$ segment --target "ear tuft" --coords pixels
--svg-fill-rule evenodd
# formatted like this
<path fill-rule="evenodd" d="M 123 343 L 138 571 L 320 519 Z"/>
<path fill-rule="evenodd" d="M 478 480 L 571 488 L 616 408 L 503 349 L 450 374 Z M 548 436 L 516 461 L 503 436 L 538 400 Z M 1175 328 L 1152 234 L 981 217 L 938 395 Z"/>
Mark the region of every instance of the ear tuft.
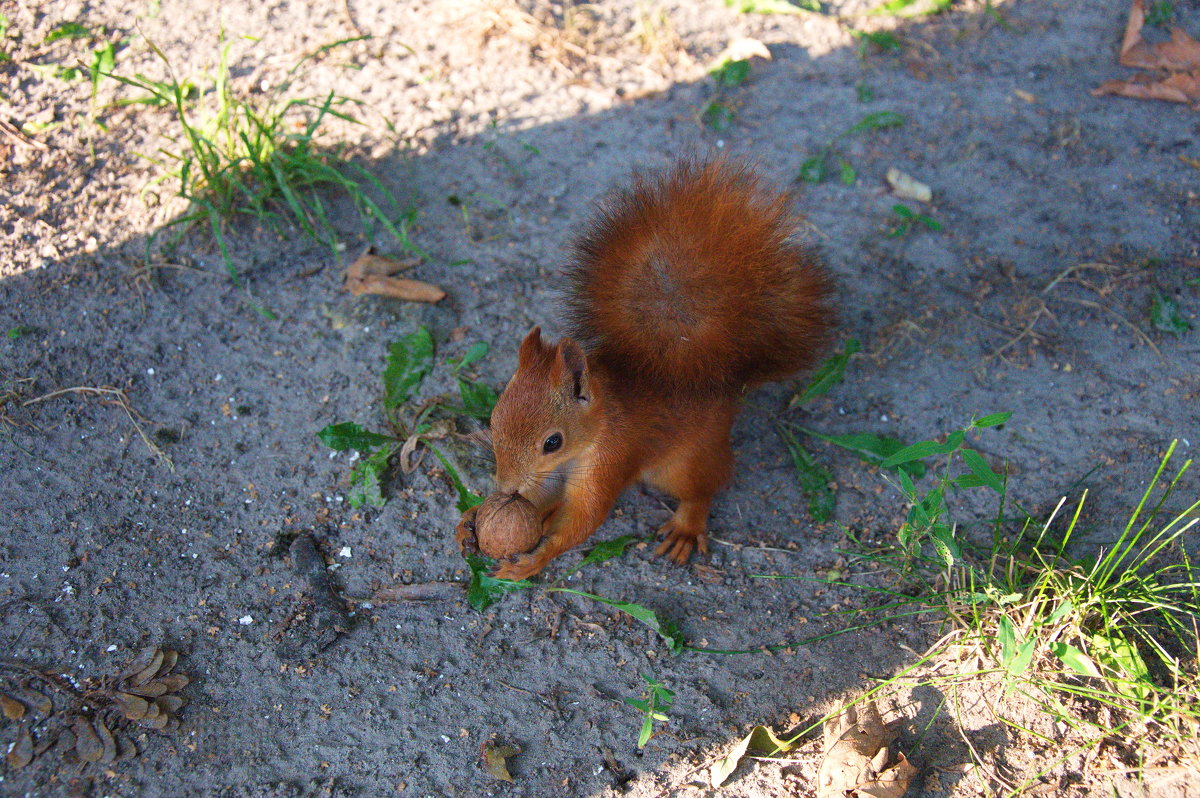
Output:
<path fill-rule="evenodd" d="M 543 350 L 544 346 L 541 337 L 541 330 L 540 326 L 534 326 L 523 340 L 518 353 L 518 363 L 520 364 L 528 362 Z"/>

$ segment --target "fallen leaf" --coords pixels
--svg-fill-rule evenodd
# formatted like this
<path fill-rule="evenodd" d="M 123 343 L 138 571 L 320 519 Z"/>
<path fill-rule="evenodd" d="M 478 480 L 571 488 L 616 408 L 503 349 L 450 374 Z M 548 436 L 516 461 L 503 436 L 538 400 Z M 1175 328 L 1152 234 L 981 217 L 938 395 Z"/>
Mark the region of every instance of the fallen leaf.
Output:
<path fill-rule="evenodd" d="M 44 715 L 50 715 L 53 710 L 53 704 L 51 699 L 46 695 L 34 689 L 25 687 L 18 690 L 21 701 L 38 712 Z"/>
<path fill-rule="evenodd" d="M 157 647 L 148 647 L 141 650 L 122 673 L 120 674 L 119 679 L 127 681 L 133 685 L 140 685 L 152 678 L 158 671 L 163 661 L 164 655 L 162 650 Z"/>
<path fill-rule="evenodd" d="M 83 718 L 77 718 L 72 727 L 75 738 L 75 749 L 81 759 L 87 762 L 99 762 L 105 753 L 105 747 L 90 722 Z"/>
<path fill-rule="evenodd" d="M 929 186 L 893 167 L 886 172 L 886 179 L 896 196 L 926 203 L 930 202 L 932 198 L 932 192 Z"/>
<path fill-rule="evenodd" d="M 888 746 L 898 734 L 898 721 L 885 725 L 873 701 L 859 706 L 850 705 L 843 714 L 826 723 L 823 731 L 825 753 L 818 772 L 818 798 L 840 798 L 868 796 L 875 798 L 901 798 L 917 771 L 901 753 L 895 765 L 888 767 Z"/>
<path fill-rule="evenodd" d="M 369 293 L 410 301 L 433 303 L 438 302 L 446 296 L 445 291 L 435 285 L 417 280 L 395 277 L 396 273 L 414 265 L 414 261 L 399 261 L 375 254 L 369 250 L 348 266 L 343 288 L 354 295 Z"/>
<path fill-rule="evenodd" d="M 170 673 L 174 668 L 177 662 L 178 656 L 178 652 L 166 648 L 163 652 L 163 658 L 161 663 L 155 674 L 160 677 Z"/>
<path fill-rule="evenodd" d="M 1119 63 L 1125 66 L 1148 69 L 1164 69 L 1174 71 L 1200 70 L 1200 43 L 1180 27 L 1172 27 L 1169 41 L 1151 44 L 1145 41 L 1141 34 L 1145 19 L 1144 0 L 1133 0 L 1122 44 Z"/>
<path fill-rule="evenodd" d="M 1178 72 L 1161 79 L 1150 73 L 1141 73 L 1127 80 L 1108 80 L 1092 91 L 1093 96 L 1115 95 L 1139 99 L 1161 100 L 1189 104 L 1200 103 L 1200 70 L 1189 72 Z"/>
<path fill-rule="evenodd" d="M 26 709 L 25 705 L 19 701 L 5 694 L 0 693 L 0 708 L 7 719 L 14 721 L 18 721 L 25 715 Z"/>
<path fill-rule="evenodd" d="M 114 696 L 118 707 L 124 716 L 129 720 L 137 721 L 145 717 L 149 707 L 149 702 L 143 697 L 127 693 L 119 692 Z"/>
<path fill-rule="evenodd" d="M 497 780 L 512 782 L 515 781 L 507 769 L 507 760 L 520 753 L 521 749 L 517 746 L 509 744 L 497 744 L 494 734 L 483 742 L 481 746 L 481 754 L 484 761 L 484 767 L 487 773 Z"/>
<path fill-rule="evenodd" d="M 32 761 L 34 754 L 33 740 L 27 728 L 23 725 L 18 733 L 17 739 L 12 745 L 5 757 L 5 762 L 8 767 L 15 770 L 25 767 Z"/>
<path fill-rule="evenodd" d="M 712 765 L 710 769 L 710 781 L 713 788 L 719 788 L 734 771 L 749 749 L 769 756 L 791 750 L 794 745 L 777 737 L 769 727 L 760 725 L 754 727 L 748 735 L 736 744 L 729 754 Z"/>
<path fill-rule="evenodd" d="M 94 728 L 101 745 L 101 755 L 99 761 L 103 763 L 110 763 L 115 760 L 117 753 L 117 744 L 111 732 L 102 720 L 98 718 L 94 721 Z"/>

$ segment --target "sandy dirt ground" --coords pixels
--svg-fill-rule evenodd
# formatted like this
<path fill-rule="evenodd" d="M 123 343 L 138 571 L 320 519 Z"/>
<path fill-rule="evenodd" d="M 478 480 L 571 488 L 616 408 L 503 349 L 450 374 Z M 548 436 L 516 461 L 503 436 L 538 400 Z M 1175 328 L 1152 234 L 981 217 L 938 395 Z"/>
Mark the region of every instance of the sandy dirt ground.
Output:
<path fill-rule="evenodd" d="M 386 483 L 387 507 L 354 509 L 345 501 L 350 458 L 324 448 L 314 433 L 335 420 L 381 426 L 379 378 L 389 343 L 425 324 L 442 362 L 482 340 L 492 349 L 476 370 L 498 389 L 514 370 L 518 340 L 535 323 L 560 332 L 557 293 L 565 248 L 595 200 L 637 168 L 660 168 L 682 153 L 729 153 L 757 162 L 769 181 L 790 190 L 839 283 L 839 337 L 862 341 L 842 384 L 816 402 L 785 412 L 798 382 L 753 393 L 733 432 L 739 471 L 711 514 L 712 554 L 683 569 L 655 557 L 649 542 L 567 581 L 578 589 L 641 604 L 677 622 L 691 644 L 747 650 L 820 636 L 862 621 L 872 594 L 805 580 L 758 580 L 755 575 L 854 576 L 850 540 L 889 541 L 907 512 L 895 488 L 849 453 L 813 441 L 809 448 L 835 474 L 836 519 L 813 524 L 776 424 L 783 419 L 831 433 L 872 432 L 921 441 L 994 411 L 1013 411 L 1011 422 L 974 440 L 996 466 L 1009 465 L 1013 496 L 1036 514 L 1090 489 L 1082 546 L 1108 543 L 1173 438 L 1188 457 L 1200 441 L 1200 170 L 1200 116 L 1185 105 L 1091 96 L 1089 89 L 1130 71 L 1116 65 L 1126 0 L 956 2 L 951 13 L 900 21 L 861 16 L 873 2 L 829 2 L 823 15 L 738 14 L 720 2 L 615 2 L 573 8 L 545 2 L 328 0 L 140 3 L 0 0 L 8 24 L 0 73 L 0 115 L 27 133 L 0 132 L 0 552 L 0 676 L 12 687 L 32 668 L 55 673 L 53 717 L 31 727 L 39 739 L 145 645 L 179 650 L 178 671 L 191 676 L 176 730 L 122 732 L 139 754 L 123 762 L 69 766 L 51 749 L 23 768 L 0 767 L 2 795 L 684 796 L 709 794 L 705 767 L 757 723 L 797 729 L 912 664 L 937 630 L 907 619 L 769 653 L 671 655 L 654 633 L 615 610 L 577 596 L 528 589 L 476 614 L 458 589 L 468 572 L 453 543 L 454 491 L 433 460 Z M 109 104 L 134 93 L 111 80 L 66 79 L 55 65 L 86 64 L 100 41 L 118 41 L 116 72 L 167 78 L 148 41 L 198 84 L 215 69 L 224 30 L 238 91 L 275 86 L 298 58 L 331 40 L 370 35 L 313 62 L 291 91 L 356 97 L 364 124 L 333 128 L 352 158 L 412 207 L 412 239 L 429 255 L 412 272 L 450 293 L 433 307 L 345 294 L 337 258 L 290 227 L 281 234 L 246 221 L 227 228 L 244 289 L 228 281 L 212 238 L 194 230 L 171 253 L 146 244 L 184 210 L 147 156 L 176 145 L 166 110 Z M 1200 780 L 1176 769 L 1131 778 L 1127 761 L 1072 750 L 1034 716 L 1043 737 L 1019 733 L 997 718 L 1023 712 L 994 693 L 952 714 L 935 688 L 888 693 L 880 708 L 905 722 L 897 746 L 921 769 L 910 795 L 989 795 L 989 773 L 1057 795 L 1200 795 Z M 784 763 L 746 762 L 720 791 L 729 796 L 814 795 L 818 737 Z M 313 539 L 339 595 L 361 600 L 336 640 L 315 634 L 311 587 L 288 546 L 300 535 Z M 866 114 L 901 113 L 904 125 L 840 139 L 836 153 L 856 171 L 853 183 L 800 181 L 801 164 Z M 887 169 L 898 168 L 932 187 L 932 203 L 907 202 L 942 225 L 894 237 Z M 596 537 L 650 536 L 670 512 L 662 496 L 632 489 Z M 754 37 L 771 51 L 740 87 L 717 88 L 706 67 L 737 37 Z M 643 673 L 677 693 L 658 735 L 638 750 Z M 448 599 L 362 604 L 380 585 L 450 583 Z M 480 747 L 492 737 L 519 745 L 509 786 L 480 767 Z M 1165 332 L 1151 321 L 1155 294 L 1177 304 L 1191 331 Z M 447 444 L 470 486 L 488 490 L 487 461 Z M 368 244 L 347 207 L 334 218 L 349 257 Z M 851 29 L 890 29 L 899 51 L 863 50 Z M 72 21 L 104 35 L 45 43 L 48 33 Z M 443 367 L 422 387 L 421 399 L 454 389 Z M 733 112 L 719 132 L 701 118 L 714 100 Z M 1200 32 L 1200 5 L 1179 0 L 1177 20 Z M 579 558 L 570 553 L 540 578 L 548 585 Z M 22 723 L 3 721 L 0 748 L 16 742 Z M 380 251 L 399 252 L 397 241 L 377 235 Z M 255 314 L 246 290 L 277 318 Z"/>

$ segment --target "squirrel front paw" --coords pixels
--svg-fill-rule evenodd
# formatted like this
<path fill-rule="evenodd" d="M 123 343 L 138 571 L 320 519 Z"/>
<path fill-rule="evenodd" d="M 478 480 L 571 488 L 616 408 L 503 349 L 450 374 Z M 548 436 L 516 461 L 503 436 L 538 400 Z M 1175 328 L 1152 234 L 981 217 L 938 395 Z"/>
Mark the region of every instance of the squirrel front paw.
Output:
<path fill-rule="evenodd" d="M 476 531 L 476 518 L 479 507 L 472 507 L 464 513 L 456 529 L 455 538 L 462 553 L 471 553 L 476 554 L 480 552 Z"/>
<path fill-rule="evenodd" d="M 665 556 L 678 565 L 686 565 L 693 551 L 698 549 L 701 554 L 706 555 L 708 551 L 706 528 L 702 525 L 698 527 L 681 523 L 678 517 L 674 517 L 658 530 L 658 534 L 664 538 L 655 551 L 656 556 Z"/>
<path fill-rule="evenodd" d="M 552 558 L 536 549 L 532 552 L 518 555 L 501 560 L 496 567 L 489 575 L 495 578 L 514 580 L 526 579 L 540 572 Z"/>

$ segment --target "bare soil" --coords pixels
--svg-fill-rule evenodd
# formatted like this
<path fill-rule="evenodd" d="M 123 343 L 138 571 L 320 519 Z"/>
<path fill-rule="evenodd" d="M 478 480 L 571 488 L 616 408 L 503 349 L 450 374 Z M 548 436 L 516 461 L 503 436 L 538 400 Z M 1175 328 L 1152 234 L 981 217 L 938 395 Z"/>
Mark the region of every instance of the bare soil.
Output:
<path fill-rule="evenodd" d="M 1116 65 L 1126 0 L 1029 0 L 956 3 L 954 12 L 895 23 L 862 15 L 874 2 L 828 2 L 833 15 L 739 15 L 717 0 L 566 7 L 548 2 L 331 0 L 128 3 L 0 0 L 10 26 L 0 69 L 0 114 L 29 135 L 0 131 L 0 334 L 0 455 L 0 679 L 21 680 L 20 665 L 61 674 L 55 716 L 71 712 L 70 688 L 118 672 L 143 645 L 172 646 L 192 679 L 176 732 L 130 731 L 140 755 L 122 763 L 70 767 L 52 750 L 21 769 L 0 768 L 2 795 L 369 795 L 676 796 L 708 794 L 705 767 L 757 723 L 796 729 L 912 664 L 937 630 L 908 619 L 768 653 L 671 655 L 650 630 L 593 601 L 538 589 L 515 593 L 481 615 L 468 608 L 459 586 L 467 572 L 451 538 L 458 515 L 447 476 L 429 465 L 389 481 L 385 509 L 352 510 L 345 500 L 350 459 L 322 447 L 314 433 L 335 420 L 380 426 L 379 380 L 387 344 L 423 323 L 433 332 L 440 362 L 486 340 L 482 379 L 499 388 L 514 369 L 519 338 L 535 323 L 557 332 L 557 275 L 567 243 L 595 200 L 635 169 L 663 166 L 682 153 L 730 153 L 757 162 L 770 180 L 791 190 L 840 283 L 841 336 L 862 341 L 843 384 L 813 404 L 784 412 L 797 384 L 771 386 L 749 397 L 734 433 L 739 472 L 712 512 L 713 553 L 684 569 L 654 557 L 649 542 L 568 582 L 584 591 L 640 603 L 679 623 L 689 642 L 726 650 L 810 639 L 872 618 L 852 611 L 878 604 L 871 594 L 807 580 L 756 580 L 763 573 L 822 578 L 854 568 L 850 541 L 890 541 L 907 509 L 883 476 L 848 453 L 813 441 L 808 448 L 836 475 L 837 520 L 814 525 L 775 424 L 783 418 L 831 433 L 874 432 L 919 441 L 993 411 L 1013 410 L 1012 421 L 975 441 L 997 468 L 1007 462 L 1014 499 L 1039 514 L 1088 488 L 1085 546 L 1111 542 L 1172 438 L 1189 457 L 1200 440 L 1200 170 L 1200 116 L 1187 106 L 1091 96 L 1088 89 L 1128 72 Z M 339 259 L 289 227 L 282 234 L 244 219 L 228 227 L 244 289 L 227 279 L 214 242 L 199 229 L 163 251 L 181 207 L 146 156 L 178 145 L 165 109 L 107 104 L 135 92 L 101 80 L 95 122 L 89 81 L 56 78 L 54 64 L 87 64 L 97 40 L 43 40 L 64 21 L 109 30 L 119 73 L 167 78 L 148 41 L 199 84 L 216 66 L 222 29 L 231 42 L 234 87 L 247 93 L 277 84 L 299 57 L 333 40 L 370 34 L 316 61 L 291 90 L 311 97 L 331 90 L 361 100 L 362 124 L 334 128 L 354 159 L 415 209 L 412 237 L 429 256 L 411 273 L 450 292 L 436 307 L 344 294 Z M 1045 721 L 990 688 L 956 715 L 930 687 L 885 698 L 885 716 L 907 718 L 897 746 L 921 769 L 910 795 L 986 795 L 998 779 L 1059 795 L 1200 795 L 1200 780 L 1173 761 L 1153 762 L 1140 781 L 1118 750 L 1077 752 Z M 789 764 L 745 763 L 721 791 L 730 796 L 814 795 L 819 734 Z M 868 112 L 903 113 L 905 125 L 842 139 L 836 149 L 857 173 L 852 185 L 799 181 L 800 165 Z M 906 202 L 943 226 L 889 238 L 893 197 L 883 177 L 892 166 L 932 186 L 933 203 Z M 327 624 L 292 542 L 311 536 L 354 616 Z M 661 496 L 631 490 L 596 538 L 651 534 L 670 512 Z M 718 90 L 705 68 L 736 37 L 756 37 L 771 50 L 741 87 Z M 636 745 L 644 673 L 678 693 L 661 730 L 642 751 Z M 378 586 L 453 582 L 448 597 L 425 602 L 363 603 Z M 508 786 L 481 768 L 480 745 L 492 737 L 519 745 Z M 1170 334 L 1151 322 L 1154 293 L 1177 303 L 1191 331 Z M 891 29 L 903 48 L 862 53 L 850 29 Z M 487 464 L 463 447 L 450 450 L 473 488 L 488 490 Z M 368 244 L 348 207 L 336 217 L 348 257 Z M 700 120 L 714 98 L 733 108 L 732 125 L 718 133 Z M 1176 0 L 1178 22 L 1200 33 L 1200 5 Z M 573 552 L 545 572 L 546 585 L 578 559 Z M 20 723 L 3 721 L 0 745 L 16 742 Z M 443 370 L 421 397 L 453 389 Z M 1027 722 L 1044 737 L 1019 733 L 999 716 Z"/>

